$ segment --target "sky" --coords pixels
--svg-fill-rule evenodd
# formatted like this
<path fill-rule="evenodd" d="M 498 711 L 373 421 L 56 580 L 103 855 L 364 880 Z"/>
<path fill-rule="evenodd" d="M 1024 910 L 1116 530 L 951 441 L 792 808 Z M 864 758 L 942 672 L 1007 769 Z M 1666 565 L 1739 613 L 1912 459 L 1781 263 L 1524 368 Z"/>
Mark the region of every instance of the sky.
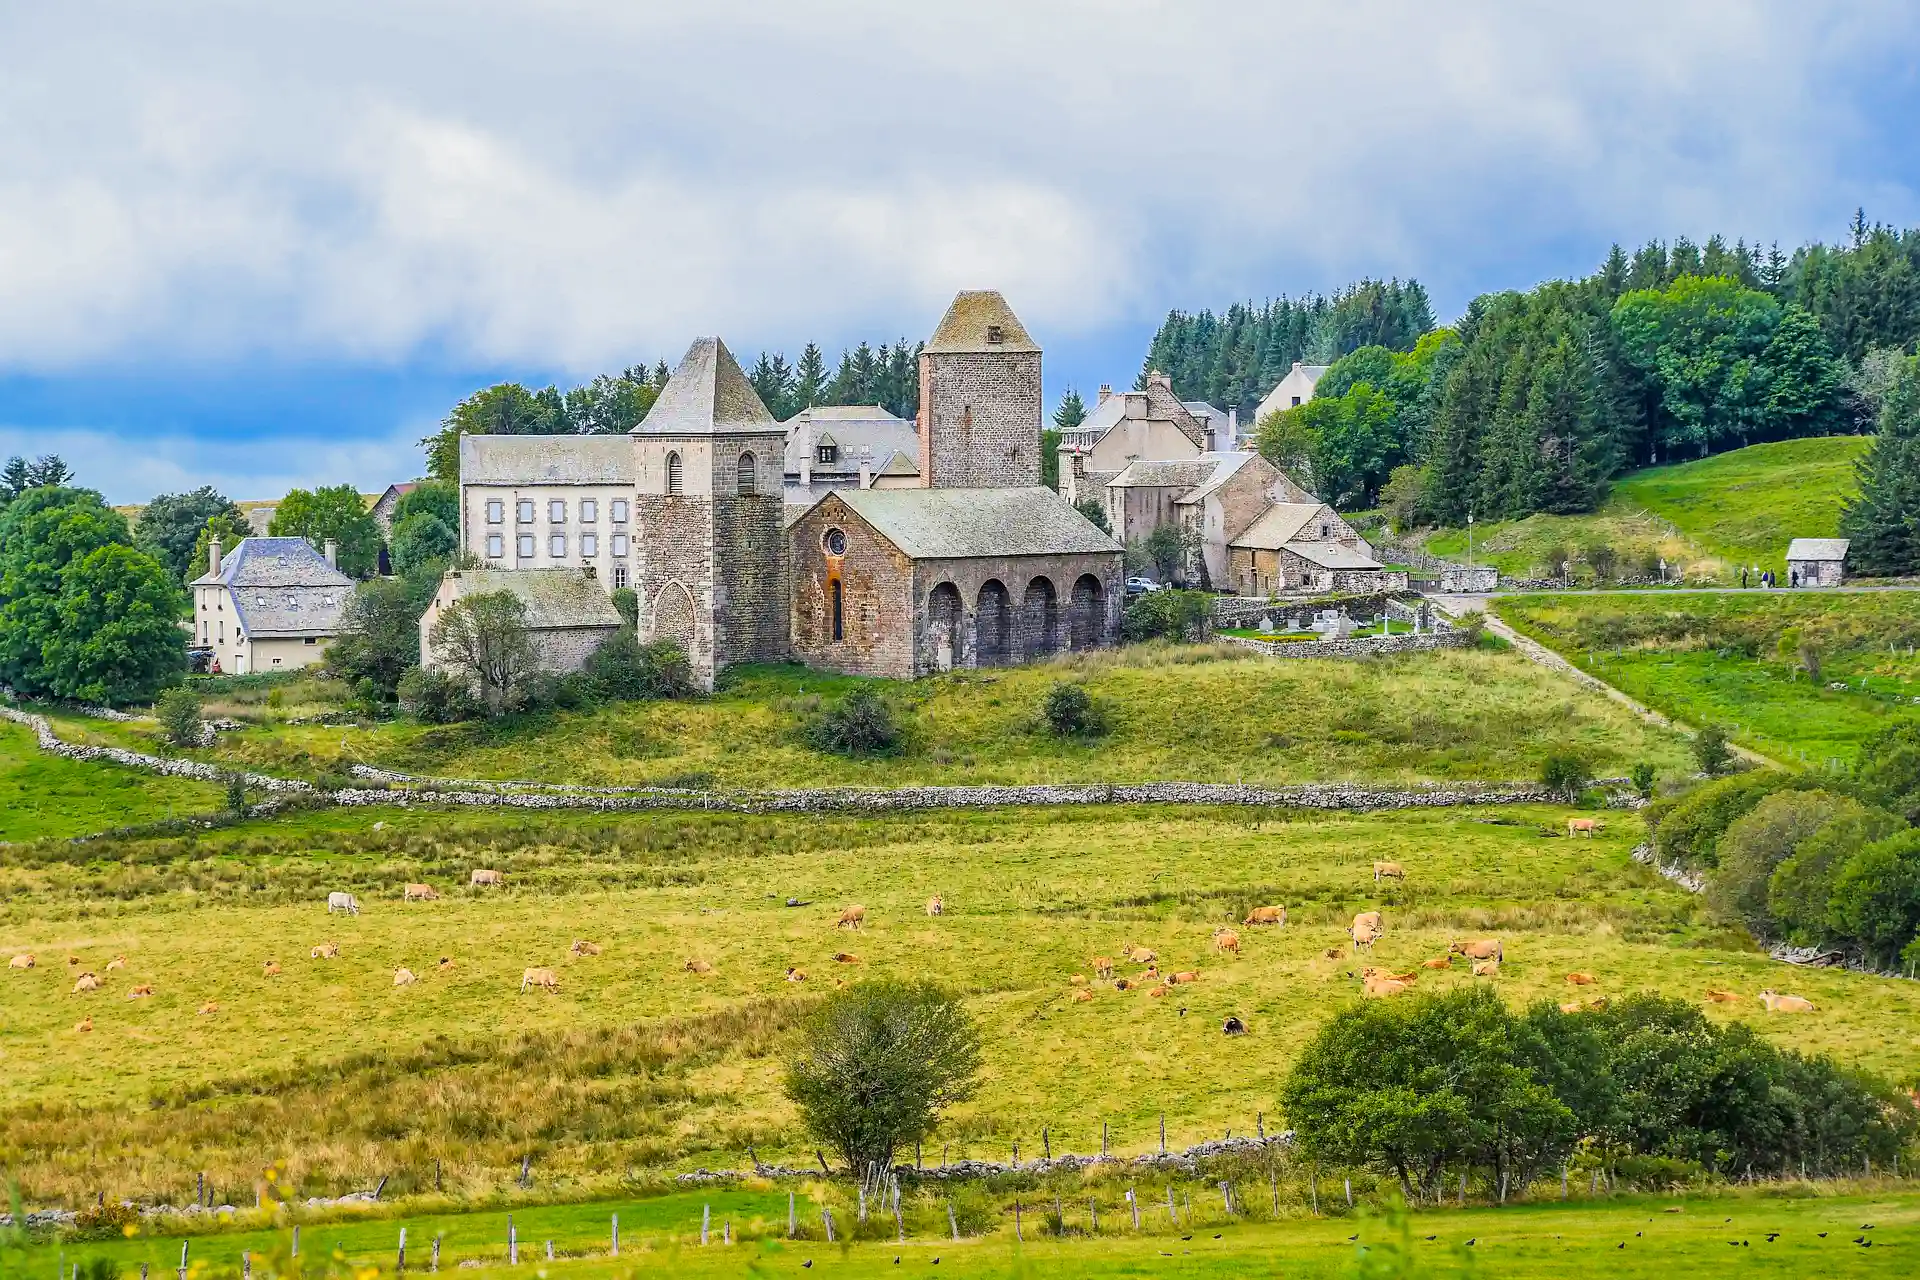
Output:
<path fill-rule="evenodd" d="M 565 386 L 639 362 L 675 361 L 696 335 L 718 332 L 739 355 L 926 337 L 956 289 L 1000 288 L 1045 350 L 1047 394 L 1131 382 L 1165 312 L 1335 289 L 1361 276 L 1420 278 L 1446 320 L 1478 293 L 1591 271 L 1611 243 L 1715 234 L 1792 245 L 1842 237 L 1855 208 L 1900 227 L 1920 223 L 1920 6 L 1890 0 L 1558 3 L 1216 3 L 1211 0 L 800 0 L 655 4 L 640 0 L 331 0 L 323 5 L 0 0 L 0 455 L 57 453 L 119 503 L 212 483 L 236 499 L 276 497 L 290 487 L 350 482 L 370 491 L 420 472 L 418 441 L 467 392 L 501 379 Z"/>

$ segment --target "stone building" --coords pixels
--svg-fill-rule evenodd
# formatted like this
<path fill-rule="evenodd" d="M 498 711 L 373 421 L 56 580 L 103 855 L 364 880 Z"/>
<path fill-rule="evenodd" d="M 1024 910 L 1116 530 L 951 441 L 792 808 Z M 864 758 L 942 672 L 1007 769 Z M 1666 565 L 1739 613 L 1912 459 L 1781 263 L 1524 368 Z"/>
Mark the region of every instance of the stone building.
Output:
<path fill-rule="evenodd" d="M 634 442 L 621 435 L 468 435 L 460 438 L 460 538 L 462 547 L 488 569 L 591 568 L 606 590 L 632 586 L 637 566 Z"/>
<path fill-rule="evenodd" d="M 355 590 L 353 580 L 335 568 L 335 543 L 328 541 L 322 554 L 300 537 L 247 537 L 223 556 L 219 538 L 209 540 L 209 571 L 189 584 L 194 604 L 194 634 L 197 645 L 211 651 L 210 669 L 227 675 L 305 668 L 321 660 L 329 643 L 338 635 L 342 611 Z"/>
<path fill-rule="evenodd" d="M 1181 577 L 1188 585 L 1227 588 L 1232 581 L 1228 554 L 1231 541 L 1249 528 L 1276 503 L 1317 503 L 1316 499 L 1265 459 L 1254 453 L 1206 453 L 1181 461 L 1144 460 L 1131 463 L 1105 487 L 1108 522 L 1122 542 L 1143 539 L 1165 524 L 1175 524 L 1187 532 L 1195 556 Z"/>
<path fill-rule="evenodd" d="M 1798 538 L 1791 540 L 1786 557 L 1789 569 L 1789 586 L 1838 586 L 1844 581 L 1845 563 L 1850 543 L 1848 539 L 1834 538 Z"/>
<path fill-rule="evenodd" d="M 1123 549 L 1051 489 L 1035 486 L 1020 488 L 843 490 L 828 495 L 791 525 L 793 655 L 809 665 L 855 674 L 907 678 L 959 668 L 1007 665 L 1116 643 L 1124 586 Z"/>
<path fill-rule="evenodd" d="M 835 489 L 919 487 L 920 442 L 915 423 L 899 418 L 879 406 L 818 406 L 804 409 L 782 424 L 785 431 L 784 462 L 785 505 L 803 509 Z"/>
<path fill-rule="evenodd" d="M 920 355 L 920 473 L 927 488 L 1030 487 L 1040 485 L 1041 352 L 998 291 L 963 291 L 956 296 Z"/>
<path fill-rule="evenodd" d="M 1090 498 L 1105 502 L 1105 487 L 1133 462 L 1141 460 L 1179 461 L 1196 457 L 1212 448 L 1208 427 L 1173 393 L 1170 380 L 1165 374 L 1151 373 L 1144 390 L 1116 393 L 1103 384 L 1096 404 L 1079 426 L 1063 431 L 1059 454 L 1061 491 L 1073 505 Z"/>
<path fill-rule="evenodd" d="M 1232 589 L 1242 596 L 1268 596 L 1290 592 L 1367 591 L 1405 588 L 1406 574 L 1391 574 L 1374 558 L 1373 549 L 1332 507 L 1316 502 L 1276 503 L 1228 543 L 1228 571 Z"/>
<path fill-rule="evenodd" d="M 369 511 L 379 529 L 383 540 L 391 540 L 394 512 L 401 497 L 419 487 L 419 481 L 390 484 L 374 501 Z"/>
<path fill-rule="evenodd" d="M 1308 365 L 1295 361 L 1290 370 L 1260 402 L 1255 417 L 1256 426 L 1271 414 L 1308 403 L 1313 398 L 1317 383 L 1331 366 L 1327 365 Z"/>
<path fill-rule="evenodd" d="M 541 669 L 560 675 L 580 670 L 596 648 L 623 624 L 608 594 L 591 570 L 582 568 L 550 567 L 527 569 L 449 569 L 419 623 L 420 659 L 423 668 L 439 665 L 429 642 L 434 625 L 455 602 L 471 596 L 505 591 L 518 597 L 525 611 L 527 629 Z"/>

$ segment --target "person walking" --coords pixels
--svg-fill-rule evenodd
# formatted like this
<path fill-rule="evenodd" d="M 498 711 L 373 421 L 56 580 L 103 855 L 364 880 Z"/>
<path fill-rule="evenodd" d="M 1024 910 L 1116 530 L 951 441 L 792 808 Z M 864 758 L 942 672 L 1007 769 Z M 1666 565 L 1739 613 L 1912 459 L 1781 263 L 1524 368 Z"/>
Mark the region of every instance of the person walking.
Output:
<path fill-rule="evenodd" d="M 1748 588 L 1748 569 L 1743 566 L 1741 574 L 1741 586 L 1743 590 Z"/>

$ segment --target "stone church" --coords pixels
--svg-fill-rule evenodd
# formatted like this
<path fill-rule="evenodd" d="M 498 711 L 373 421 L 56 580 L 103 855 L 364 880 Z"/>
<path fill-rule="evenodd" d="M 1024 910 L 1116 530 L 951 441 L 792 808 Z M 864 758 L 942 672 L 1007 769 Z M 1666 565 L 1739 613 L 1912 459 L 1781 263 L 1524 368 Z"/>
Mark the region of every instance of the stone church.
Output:
<path fill-rule="evenodd" d="M 1040 481 L 1041 351 L 997 291 L 959 293 L 921 353 L 917 487 L 836 489 L 787 522 L 783 515 L 785 436 L 722 341 L 696 339 L 644 421 L 627 436 L 464 436 L 461 441 L 461 544 L 489 573 L 564 570 L 609 592 L 625 588 L 637 594 L 642 637 L 681 643 L 704 684 L 729 664 L 788 659 L 846 672 L 907 677 L 958 667 L 997 665 L 1116 642 L 1123 594 L 1123 549 Z M 580 648 L 559 638 L 605 622 L 590 594 L 548 591 L 544 599 L 581 601 L 578 620 L 548 608 L 534 639 L 552 670 L 577 668 Z"/>

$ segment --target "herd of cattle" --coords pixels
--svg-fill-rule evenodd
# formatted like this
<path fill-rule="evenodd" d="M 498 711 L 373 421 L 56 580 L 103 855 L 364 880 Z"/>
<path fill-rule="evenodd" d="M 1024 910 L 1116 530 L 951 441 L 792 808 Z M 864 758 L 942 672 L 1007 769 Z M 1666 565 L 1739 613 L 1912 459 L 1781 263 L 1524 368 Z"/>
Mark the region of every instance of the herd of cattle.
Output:
<path fill-rule="evenodd" d="M 1497 978 L 1506 955 L 1500 938 L 1452 941 L 1445 955 L 1421 962 L 1415 969 L 1400 974 L 1374 964 L 1363 967 L 1358 976 L 1365 997 L 1387 998 L 1413 990 L 1422 970 L 1450 970 L 1457 955 L 1469 965 L 1474 978 Z M 1198 967 L 1163 973 L 1155 950 L 1130 942 L 1119 950 L 1124 960 L 1144 967 L 1137 975 L 1116 975 L 1113 956 L 1092 956 L 1094 976 L 1121 991 L 1144 990 L 1154 998 L 1201 979 Z M 1322 958 L 1337 961 L 1373 948 L 1387 933 L 1380 910 L 1357 912 L 1346 932 L 1347 943 L 1326 949 Z M 1809 1000 L 1767 989 L 1757 996 L 1769 1013 L 1812 1013 L 1816 1008 Z M 521 993 L 536 988 L 552 994 L 559 990 L 559 974 L 550 966 L 525 968 L 520 985 Z M 1285 927 L 1288 911 L 1282 904 L 1252 907 L 1240 927 Z M 1243 940 L 1237 928 L 1219 927 L 1210 937 L 1215 953 L 1239 956 Z M 326 899 L 327 914 L 360 915 L 362 905 L 353 893 L 333 890 Z M 867 907 L 853 904 L 840 911 L 835 927 L 857 931 L 866 923 Z M 408 882 L 401 891 L 404 902 L 433 902 L 442 895 L 429 884 Z M 1406 881 L 1407 870 L 1398 862 L 1374 862 L 1372 880 Z M 92 970 L 78 972 L 71 992 L 76 995 L 100 991 L 105 983 Z M 473 869 L 471 887 L 503 887 L 506 877 L 496 869 Z M 1069 979 L 1073 1002 L 1091 1002 L 1095 997 L 1086 975 L 1075 973 Z M 340 944 L 328 940 L 312 948 L 311 959 L 321 961 L 339 958 Z M 576 938 L 569 951 L 576 958 L 600 955 L 600 945 Z M 1587 1001 L 1575 1000 L 1559 1005 L 1567 1013 L 1606 1007 L 1606 998 Z M 38 962 L 33 952 L 15 954 L 8 964 L 11 970 L 33 970 Z M 702 976 L 716 972 L 710 960 L 688 958 L 683 971 Z M 1567 972 L 1565 982 L 1576 988 L 1596 985 L 1598 980 L 1589 972 Z M 1705 995 L 1710 1003 L 1730 1004 L 1743 1000 L 1735 993 L 1710 988 Z M 412 969 L 402 966 L 394 971 L 393 986 L 411 986 L 420 980 Z M 127 1000 L 145 999 L 155 994 L 152 983 L 140 983 L 129 989 Z M 924 904 L 927 916 L 944 915 L 944 899 L 936 895 Z M 807 981 L 806 971 L 789 965 L 783 977 L 792 984 Z M 279 976 L 282 966 L 271 958 L 263 963 L 263 978 Z M 126 966 L 126 958 L 117 954 L 103 968 L 109 974 Z M 831 957 L 835 963 L 858 964 L 858 957 L 842 950 Z M 218 1013 L 219 1004 L 209 1001 L 197 1010 L 202 1016 Z M 440 957 L 437 968 L 444 972 L 455 966 L 451 957 Z M 74 1026 L 77 1032 L 92 1030 L 90 1015 Z M 1598 822 L 1574 820 L 1589 834 Z M 79 969 L 82 960 L 69 954 L 68 969 Z"/>

